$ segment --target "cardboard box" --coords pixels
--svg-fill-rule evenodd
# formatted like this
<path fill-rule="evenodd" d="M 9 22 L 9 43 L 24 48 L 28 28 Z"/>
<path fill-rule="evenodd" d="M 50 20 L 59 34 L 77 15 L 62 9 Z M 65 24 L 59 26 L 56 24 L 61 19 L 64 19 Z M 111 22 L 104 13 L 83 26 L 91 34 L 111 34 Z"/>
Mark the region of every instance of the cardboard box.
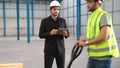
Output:
<path fill-rule="evenodd" d="M 23 68 L 23 63 L 8 63 L 6 64 L 0 64 L 0 68 Z"/>

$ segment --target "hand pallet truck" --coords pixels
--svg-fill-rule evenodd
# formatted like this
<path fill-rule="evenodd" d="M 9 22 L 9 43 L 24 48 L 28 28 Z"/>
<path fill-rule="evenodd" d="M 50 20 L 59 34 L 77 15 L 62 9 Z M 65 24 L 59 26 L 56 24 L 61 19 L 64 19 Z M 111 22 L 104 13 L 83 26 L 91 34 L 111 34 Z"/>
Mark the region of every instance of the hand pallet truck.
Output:
<path fill-rule="evenodd" d="M 83 49 L 83 47 L 81 46 L 74 46 L 71 53 L 71 58 L 69 63 L 67 67 L 67 68 L 71 68 L 71 66 L 73 62 L 81 53 Z"/>

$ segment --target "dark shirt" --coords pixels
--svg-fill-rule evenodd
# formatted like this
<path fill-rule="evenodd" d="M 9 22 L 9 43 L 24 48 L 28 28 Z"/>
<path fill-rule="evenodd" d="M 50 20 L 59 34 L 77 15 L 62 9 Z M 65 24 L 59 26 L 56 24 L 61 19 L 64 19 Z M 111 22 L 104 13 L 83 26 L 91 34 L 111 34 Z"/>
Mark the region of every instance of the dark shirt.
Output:
<path fill-rule="evenodd" d="M 50 35 L 50 31 L 53 29 L 63 28 L 67 28 L 66 22 L 65 19 L 61 18 L 59 18 L 58 16 L 57 21 L 53 20 L 51 16 L 48 17 L 43 19 L 42 19 L 39 32 L 39 36 L 40 38 L 44 38 L 45 40 L 45 47 L 44 52 L 47 53 L 55 53 L 57 51 L 61 53 L 64 53 L 65 49 L 64 44 L 64 36 L 59 34 L 55 35 Z M 67 37 L 66 35 L 65 38 L 69 37 L 69 31 L 67 31 L 68 33 Z"/>

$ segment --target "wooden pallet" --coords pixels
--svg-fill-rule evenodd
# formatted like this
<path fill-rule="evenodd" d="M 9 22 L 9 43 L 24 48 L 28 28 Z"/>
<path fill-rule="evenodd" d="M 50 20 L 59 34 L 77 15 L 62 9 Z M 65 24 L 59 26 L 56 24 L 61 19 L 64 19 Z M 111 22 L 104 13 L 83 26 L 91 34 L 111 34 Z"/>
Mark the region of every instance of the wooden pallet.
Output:
<path fill-rule="evenodd" d="M 23 68 L 23 63 L 8 63 L 6 64 L 0 64 L 0 68 Z"/>

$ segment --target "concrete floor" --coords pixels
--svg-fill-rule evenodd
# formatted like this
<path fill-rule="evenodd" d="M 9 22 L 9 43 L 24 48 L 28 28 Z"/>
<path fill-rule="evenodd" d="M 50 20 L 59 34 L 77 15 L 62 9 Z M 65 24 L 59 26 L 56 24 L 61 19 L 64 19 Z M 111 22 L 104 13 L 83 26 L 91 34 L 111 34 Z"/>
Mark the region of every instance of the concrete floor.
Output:
<path fill-rule="evenodd" d="M 27 43 L 27 37 L 20 37 L 20 41 L 15 40 L 18 38 L 14 37 L 0 37 L 0 64 L 9 63 L 22 63 L 24 64 L 24 68 L 44 68 L 44 59 L 43 61 L 44 57 L 42 56 L 44 56 L 43 52 L 44 46 L 44 41 L 43 39 L 39 39 L 36 35 L 35 37 L 31 37 L 31 42 L 29 43 Z M 87 55 L 86 48 L 84 48 L 81 54 L 73 63 L 71 67 L 72 68 L 86 68 L 87 60 L 88 59 Z M 66 53 L 65 68 L 67 68 L 67 66 L 70 60 L 71 52 L 73 45 L 73 43 L 76 38 L 76 37 L 73 36 L 65 40 L 66 48 Z M 113 59 L 112 68 L 120 68 L 120 58 L 115 58 Z M 54 60 L 53 67 L 53 68 L 57 68 L 56 65 L 55 61 Z M 120 42 L 118 42 L 119 46 L 120 44 Z M 120 45 L 119 47 L 120 50 Z"/>

